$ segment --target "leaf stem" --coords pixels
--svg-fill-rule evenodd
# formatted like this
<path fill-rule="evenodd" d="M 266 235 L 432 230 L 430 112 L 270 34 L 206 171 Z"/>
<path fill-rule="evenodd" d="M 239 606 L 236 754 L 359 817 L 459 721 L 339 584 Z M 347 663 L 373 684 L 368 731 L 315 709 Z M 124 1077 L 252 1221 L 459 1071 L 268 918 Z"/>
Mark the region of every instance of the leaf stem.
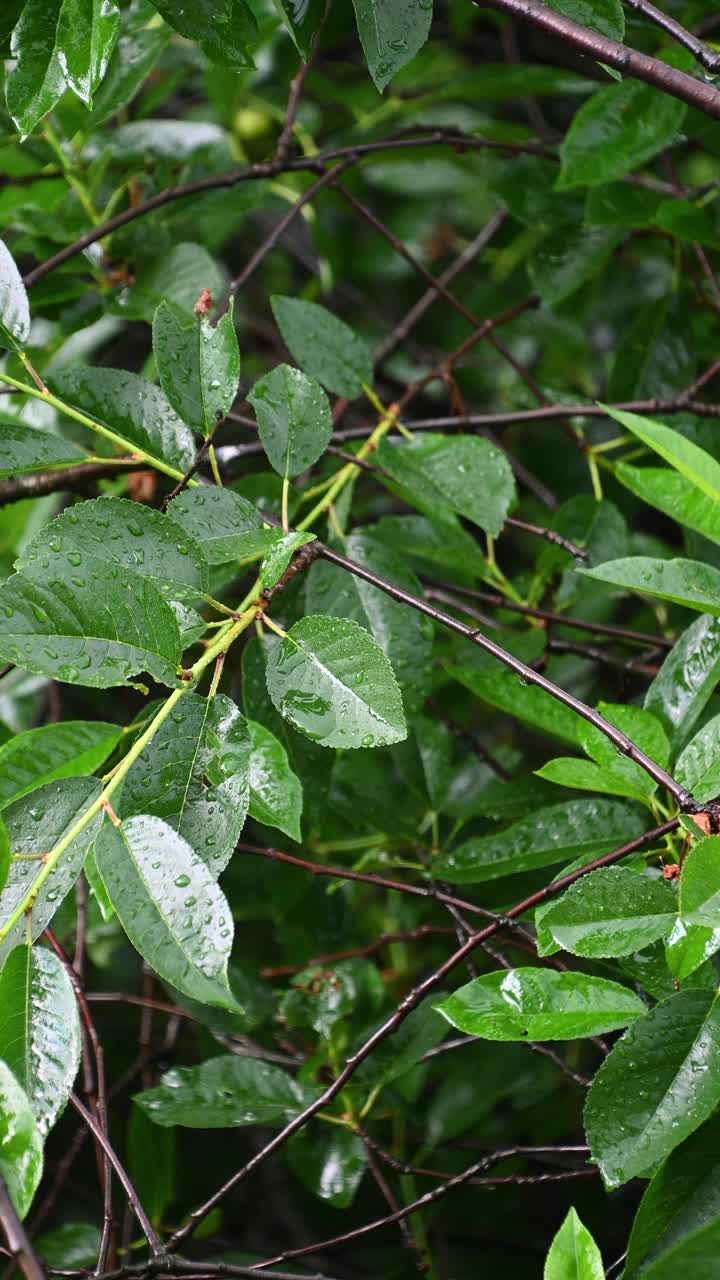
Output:
<path fill-rule="evenodd" d="M 153 467 L 174 479 L 183 480 L 183 473 L 144 449 L 69 405 L 46 389 L 42 390 L 22 382 L 3 372 L 0 372 L 0 382 L 13 387 L 50 405 L 66 416 L 107 439 L 117 446 L 133 454 Z M 194 485 L 198 482 L 189 478 L 188 485 Z"/>

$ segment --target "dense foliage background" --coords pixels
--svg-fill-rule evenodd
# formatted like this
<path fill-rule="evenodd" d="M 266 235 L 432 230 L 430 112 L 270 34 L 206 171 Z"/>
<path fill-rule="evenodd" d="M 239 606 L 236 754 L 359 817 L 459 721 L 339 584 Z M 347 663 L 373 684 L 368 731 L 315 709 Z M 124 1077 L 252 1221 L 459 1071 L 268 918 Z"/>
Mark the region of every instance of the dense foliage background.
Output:
<path fill-rule="evenodd" d="M 713 1280 L 720 1275 L 720 870 L 720 475 L 718 326 L 720 18 L 710 1 L 517 0 L 276 0 L 6 0 L 0 18 L 5 94 L 0 113 L 0 1029 L 0 1255 L 10 1276 L 240 1276 L 465 1280 L 483 1274 L 562 1280 Z"/>

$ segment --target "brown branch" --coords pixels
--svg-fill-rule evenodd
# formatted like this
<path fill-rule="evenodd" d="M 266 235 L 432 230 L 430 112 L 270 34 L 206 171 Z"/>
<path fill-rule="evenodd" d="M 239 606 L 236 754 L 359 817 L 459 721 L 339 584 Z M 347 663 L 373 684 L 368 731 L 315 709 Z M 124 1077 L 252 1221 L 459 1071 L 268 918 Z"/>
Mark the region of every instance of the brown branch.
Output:
<path fill-rule="evenodd" d="M 498 594 L 469 588 L 452 583 L 450 588 L 455 595 L 467 596 L 495 608 L 506 610 L 547 622 L 606 636 L 649 647 L 664 649 L 671 649 L 676 641 L 662 636 L 658 636 L 613 624 L 600 623 L 525 605 L 509 600 Z M 438 599 L 453 606 L 464 610 L 465 606 L 439 584 L 431 583 L 426 586 L 427 597 Z"/>
<path fill-rule="evenodd" d="M 485 1178 L 480 1176 L 491 1164 L 512 1154 L 512 1149 L 508 1149 L 508 1155 L 498 1155 L 481 1159 L 464 1171 L 448 1178 L 439 1186 L 421 1196 L 409 1204 L 385 1217 L 324 1240 L 284 1252 L 255 1265 L 257 1274 L 263 1275 L 263 1268 L 309 1253 L 317 1253 L 338 1245 L 347 1243 L 402 1219 L 434 1204 L 452 1190 L 463 1185 L 534 1185 L 538 1183 L 562 1181 L 579 1177 L 596 1176 L 600 1171 L 596 1168 L 565 1171 L 536 1175 L 510 1175 L 499 1178 Z"/>
<path fill-rule="evenodd" d="M 260 976 L 265 979 L 271 979 L 294 975 L 302 971 L 309 966 L 331 964 L 346 959 L 371 956 L 387 945 L 398 942 L 417 941 L 430 936 L 446 936 L 455 934 L 451 927 L 425 924 L 409 930 L 387 932 L 380 935 L 370 943 L 364 945 L 315 956 L 298 965 L 284 965 L 272 967 L 265 967 L 260 970 Z"/>
<path fill-rule="evenodd" d="M 688 812 L 698 812 L 693 795 L 676 781 L 668 771 L 661 767 L 624 734 L 596 711 L 477 631 L 408 592 L 322 545 L 318 554 L 375 586 L 393 598 L 424 614 L 441 625 L 463 636 L 495 658 L 521 678 L 524 683 L 538 687 L 592 725 L 611 741 L 619 752 L 635 762 L 659 785 L 668 790 L 680 808 Z M 706 811 L 714 811 L 711 805 Z"/>
<path fill-rule="evenodd" d="M 612 67 L 625 75 L 642 81 L 685 102 L 714 119 L 720 119 L 720 92 L 716 88 L 648 55 L 631 48 L 585 27 L 550 8 L 538 0 L 483 0 L 487 7 L 531 23 L 560 43 L 567 45 L 592 59 L 600 62 Z"/>
<path fill-rule="evenodd" d="M 0 1173 L 0 1223 L 7 1245 L 10 1257 L 16 1263 L 26 1280 L 46 1280 L 46 1274 L 36 1254 L 21 1222 L 9 1194 L 5 1180 Z"/>
<path fill-rule="evenodd" d="M 653 24 L 670 35 L 683 47 L 690 51 L 700 64 L 713 74 L 720 72 L 720 54 L 708 46 L 674 19 L 658 8 L 648 0 L 624 0 L 627 4 Z"/>
<path fill-rule="evenodd" d="M 126 473 L 146 464 L 143 459 L 127 458 L 113 461 L 80 463 L 64 468 L 57 468 L 47 471 L 15 476 L 0 482 L 0 506 L 24 499 L 39 497 L 56 492 L 82 490 L 88 483 Z"/>
<path fill-rule="evenodd" d="M 26 274 L 23 280 L 27 288 L 90 246 L 131 222 L 173 202 L 213 190 L 230 189 L 242 183 L 272 178 L 286 172 L 313 172 L 321 174 L 329 163 L 351 157 L 353 162 L 375 153 L 431 146 L 448 146 L 474 150 L 486 149 L 537 155 L 550 159 L 556 159 L 553 153 L 537 145 L 485 139 L 448 129 L 437 129 L 408 137 L 398 137 L 333 149 L 312 157 L 304 157 L 282 161 L 275 160 L 251 165 L 222 174 L 209 176 L 163 189 L 144 201 L 127 208 L 88 231 Z"/>
<path fill-rule="evenodd" d="M 715 418 L 720 417 L 720 404 L 707 403 L 688 398 L 688 393 L 683 393 L 670 400 L 651 399 L 626 401 L 604 407 L 594 403 L 560 404 L 543 405 L 533 409 L 520 408 L 516 410 L 484 414 L 474 413 L 435 417 L 407 422 L 412 430 L 438 430 L 470 427 L 495 429 L 518 424 L 532 424 L 573 417 L 607 418 L 609 408 L 645 415 L 668 414 L 680 412 L 691 412 L 703 417 Z M 372 427 L 355 429 L 334 435 L 334 439 L 349 439 L 362 434 L 369 434 Z"/>
<path fill-rule="evenodd" d="M 678 827 L 680 821 L 675 817 L 634 840 L 558 878 L 513 906 L 502 919 L 494 921 L 475 933 L 437 969 L 411 989 L 394 1011 L 355 1053 L 348 1058 L 335 1080 L 307 1107 L 289 1123 L 199 1207 L 192 1211 L 186 1224 L 175 1232 L 169 1243 L 171 1249 L 191 1235 L 202 1220 L 232 1189 L 245 1179 L 320 1111 L 326 1109 L 342 1091 L 361 1065 L 383 1041 L 392 1035 L 422 1000 L 477 948 L 500 930 L 508 919 L 514 919 L 555 896 L 593 870 L 613 864 L 630 854 L 655 842 Z"/>
<path fill-rule="evenodd" d="M 131 1180 L 106 1136 L 90 1112 L 73 1092 L 70 1096 L 71 1103 L 92 1133 L 97 1142 L 102 1146 L 126 1194 L 129 1203 L 155 1257 L 165 1260 L 166 1251 L 150 1222 L 140 1202 Z"/>
<path fill-rule="evenodd" d="M 540 537 L 556 545 L 576 558 L 587 559 L 588 552 L 568 539 L 563 537 L 554 531 L 545 527 L 539 526 L 514 517 L 506 517 L 505 525 L 518 529 L 534 536 Z"/>

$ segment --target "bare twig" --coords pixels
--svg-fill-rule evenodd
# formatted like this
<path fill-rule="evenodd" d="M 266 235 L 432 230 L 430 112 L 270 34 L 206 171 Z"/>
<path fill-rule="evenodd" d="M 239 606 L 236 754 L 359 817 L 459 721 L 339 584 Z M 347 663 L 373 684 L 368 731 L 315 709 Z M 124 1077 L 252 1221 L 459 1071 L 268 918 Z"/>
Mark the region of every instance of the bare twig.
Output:
<path fill-rule="evenodd" d="M 25 1280 L 45 1280 L 46 1274 L 31 1244 L 10 1197 L 4 1178 L 0 1175 L 0 1223 L 11 1259 L 17 1264 Z"/>

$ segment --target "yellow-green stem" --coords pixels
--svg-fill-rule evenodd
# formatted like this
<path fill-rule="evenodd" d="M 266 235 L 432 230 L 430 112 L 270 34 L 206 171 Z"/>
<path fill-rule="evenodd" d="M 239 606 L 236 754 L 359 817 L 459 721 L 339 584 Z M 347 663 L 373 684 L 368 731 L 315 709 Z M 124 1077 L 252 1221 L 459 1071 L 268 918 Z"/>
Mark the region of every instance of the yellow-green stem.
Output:
<path fill-rule="evenodd" d="M 227 631 L 216 639 L 190 670 L 188 679 L 181 687 L 173 691 L 142 734 L 138 738 L 115 770 L 92 805 L 82 814 L 54 848 L 46 854 L 42 868 L 33 883 L 4 924 L 0 928 L 0 943 L 7 937 L 20 919 L 31 910 L 41 888 L 66 850 L 105 805 L 124 779 L 135 761 L 150 742 L 186 692 L 193 688 L 205 669 L 227 650 L 237 637 L 248 627 L 255 617 L 255 609 L 247 609 Z"/>
<path fill-rule="evenodd" d="M 0 381 L 50 405 L 66 416 L 107 439 L 163 473 L 176 480 L 183 480 L 183 473 L 150 453 L 64 402 L 50 392 L 27 384 L 1 371 Z M 199 482 L 191 478 L 186 484 L 193 486 Z"/>

